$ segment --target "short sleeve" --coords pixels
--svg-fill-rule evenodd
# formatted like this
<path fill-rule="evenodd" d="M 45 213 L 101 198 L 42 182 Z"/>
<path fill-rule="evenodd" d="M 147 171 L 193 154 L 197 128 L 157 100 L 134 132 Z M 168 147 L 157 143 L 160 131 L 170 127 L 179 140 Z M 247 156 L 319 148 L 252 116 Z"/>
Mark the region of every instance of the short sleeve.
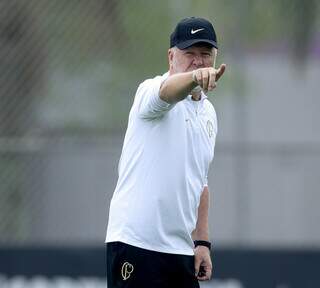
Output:
<path fill-rule="evenodd" d="M 151 120 L 158 118 L 160 118 L 176 104 L 170 104 L 161 99 L 159 95 L 161 84 L 165 81 L 166 77 L 166 73 L 164 76 L 158 76 L 152 79 L 149 79 L 145 81 L 139 86 L 135 97 L 135 101 L 137 101 L 138 109 L 138 114 L 142 119 Z"/>
<path fill-rule="evenodd" d="M 203 183 L 203 187 L 208 187 L 208 176 L 206 175 L 204 180 Z"/>

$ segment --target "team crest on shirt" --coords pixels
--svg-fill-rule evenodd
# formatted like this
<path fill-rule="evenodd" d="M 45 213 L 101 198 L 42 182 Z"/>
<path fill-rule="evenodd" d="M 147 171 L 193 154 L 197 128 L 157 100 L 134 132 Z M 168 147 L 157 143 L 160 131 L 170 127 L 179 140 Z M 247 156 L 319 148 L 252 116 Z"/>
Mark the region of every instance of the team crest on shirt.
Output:
<path fill-rule="evenodd" d="M 134 266 L 128 262 L 125 262 L 122 266 L 121 270 L 121 274 L 122 278 L 124 281 L 130 278 L 132 271 L 133 273 L 134 267 Z"/>
<path fill-rule="evenodd" d="M 208 119 L 206 126 L 206 127 L 209 137 L 212 137 L 213 133 L 213 125 L 211 121 L 209 120 Z"/>

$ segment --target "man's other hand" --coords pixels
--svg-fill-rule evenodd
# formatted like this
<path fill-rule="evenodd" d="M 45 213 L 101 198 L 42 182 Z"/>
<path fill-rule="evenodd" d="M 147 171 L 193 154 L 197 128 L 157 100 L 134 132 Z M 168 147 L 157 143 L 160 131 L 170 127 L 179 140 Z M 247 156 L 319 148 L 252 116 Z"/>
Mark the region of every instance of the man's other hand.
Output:
<path fill-rule="evenodd" d="M 210 251 L 207 247 L 203 246 L 198 246 L 194 249 L 195 257 L 195 274 L 198 280 L 201 281 L 209 280 L 211 278 L 212 272 L 212 264 L 210 255 Z"/>

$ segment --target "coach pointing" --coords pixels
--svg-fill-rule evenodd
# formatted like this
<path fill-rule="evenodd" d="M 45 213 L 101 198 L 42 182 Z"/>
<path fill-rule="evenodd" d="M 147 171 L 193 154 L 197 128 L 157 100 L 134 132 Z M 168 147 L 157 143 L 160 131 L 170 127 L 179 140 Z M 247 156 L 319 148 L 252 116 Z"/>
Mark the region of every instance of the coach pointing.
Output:
<path fill-rule="evenodd" d="M 206 92 L 214 89 L 219 78 L 223 75 L 226 66 L 222 64 L 218 69 L 214 69 L 217 52 L 217 41 L 215 32 L 211 23 L 205 19 L 191 17 L 180 21 L 171 35 L 168 54 L 169 72 L 151 79 L 146 80 L 138 87 L 129 116 L 128 124 L 118 169 L 119 177 L 111 202 L 106 240 L 107 244 L 107 274 L 108 288 L 122 287 L 135 288 L 174 288 L 178 287 L 189 288 L 199 287 L 198 280 L 207 280 L 211 278 L 212 266 L 210 255 L 211 245 L 209 241 L 208 224 L 209 192 L 207 181 L 207 173 L 214 154 L 214 149 L 217 131 L 217 121 L 214 106 L 207 100 Z"/>

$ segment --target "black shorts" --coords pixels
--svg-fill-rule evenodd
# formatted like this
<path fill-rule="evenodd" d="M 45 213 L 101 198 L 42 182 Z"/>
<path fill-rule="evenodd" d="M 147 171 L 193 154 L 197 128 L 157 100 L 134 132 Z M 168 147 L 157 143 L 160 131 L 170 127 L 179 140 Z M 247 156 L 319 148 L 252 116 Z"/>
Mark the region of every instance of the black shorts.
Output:
<path fill-rule="evenodd" d="M 197 278 L 195 277 L 194 262 L 194 256 L 181 255 L 164 253 L 147 250 L 119 242 L 107 243 L 107 280 L 108 288 L 195 288 L 199 288 L 199 284 Z"/>

